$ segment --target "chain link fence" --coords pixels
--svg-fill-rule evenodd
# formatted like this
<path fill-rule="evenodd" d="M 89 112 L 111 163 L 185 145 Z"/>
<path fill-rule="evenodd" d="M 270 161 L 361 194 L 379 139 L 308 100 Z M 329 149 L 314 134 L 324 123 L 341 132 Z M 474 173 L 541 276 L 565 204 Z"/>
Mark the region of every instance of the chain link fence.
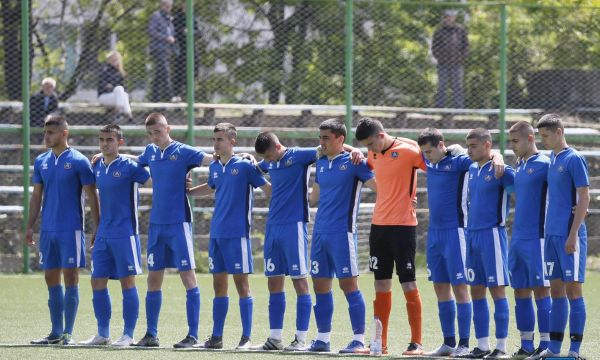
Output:
<path fill-rule="evenodd" d="M 141 2 L 136 0 L 30 0 L 29 33 L 23 40 L 21 32 L 21 2 L 13 0 L 0 3 L 0 36 L 5 47 L 0 48 L 0 210 L 0 270 L 19 271 L 22 261 L 20 226 L 23 216 L 21 141 L 21 41 L 29 42 L 31 89 L 31 160 L 43 151 L 40 123 L 48 112 L 66 113 L 72 128 L 71 144 L 88 156 L 97 152 L 96 126 L 114 122 L 126 126 L 127 147 L 123 151 L 138 154 L 147 141 L 139 126 L 150 111 L 163 111 L 176 130 L 174 139 L 189 142 L 186 131 L 190 117 L 196 126 L 194 144 L 211 152 L 211 126 L 219 122 L 230 122 L 241 128 L 240 149 L 252 153 L 254 137 L 260 128 L 274 128 L 286 146 L 316 146 L 316 126 L 326 118 L 346 116 L 346 105 L 352 105 L 354 125 L 362 115 L 380 119 L 394 134 L 415 138 L 421 128 L 434 126 L 445 130 L 452 143 L 463 143 L 465 129 L 482 126 L 496 131 L 501 125 L 500 108 L 506 111 L 506 128 L 518 120 L 535 121 L 543 112 L 560 111 L 570 129 L 568 141 L 586 153 L 592 179 L 592 201 L 588 227 L 591 253 L 600 253 L 600 155 L 598 118 L 600 114 L 600 7 L 549 7 L 511 1 L 511 5 L 369 0 L 354 0 L 351 8 L 345 0 L 281 0 L 277 1 L 209 0 L 193 1 L 191 75 L 185 65 L 188 55 L 185 1 L 175 1 L 170 10 L 158 1 Z M 212 205 L 211 200 L 196 200 L 195 233 L 198 249 L 205 252 Z M 372 194 L 365 194 L 359 227 L 362 259 L 365 268 Z M 259 193 L 254 217 L 255 249 L 259 256 L 267 204 Z M 422 250 L 427 222 L 425 176 L 419 178 L 419 245 Z M 151 195 L 142 191 L 141 229 L 146 229 Z M 196 172 L 199 182 L 205 179 L 204 168 Z M 191 104 L 187 104 L 188 88 L 194 92 Z"/>

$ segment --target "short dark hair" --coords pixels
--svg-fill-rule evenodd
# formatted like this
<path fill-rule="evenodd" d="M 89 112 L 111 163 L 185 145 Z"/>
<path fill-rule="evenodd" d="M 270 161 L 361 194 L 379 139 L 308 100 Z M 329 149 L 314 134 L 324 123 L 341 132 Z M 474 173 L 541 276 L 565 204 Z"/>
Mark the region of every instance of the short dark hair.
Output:
<path fill-rule="evenodd" d="M 345 138 L 347 131 L 345 126 L 342 122 L 335 118 L 331 118 L 322 122 L 319 127 L 319 130 L 330 130 L 337 137 L 341 136 L 342 134 Z"/>
<path fill-rule="evenodd" d="M 113 133 L 117 135 L 117 140 L 123 139 L 123 134 L 122 130 L 119 125 L 115 124 L 110 124 L 103 126 L 100 130 L 100 132 L 105 133 Z"/>
<path fill-rule="evenodd" d="M 466 138 L 467 140 L 471 139 L 475 139 L 481 141 L 492 141 L 492 138 L 490 133 L 489 130 L 482 128 L 477 128 L 470 130 Z"/>
<path fill-rule="evenodd" d="M 278 137 L 274 133 L 267 131 L 259 133 L 255 141 L 255 149 L 256 153 L 260 154 L 264 154 L 268 151 L 275 147 L 279 142 Z"/>
<path fill-rule="evenodd" d="M 145 120 L 145 126 L 152 126 L 157 124 L 160 123 L 168 124 L 166 117 L 161 113 L 157 112 L 154 112 L 149 114 Z"/>
<path fill-rule="evenodd" d="M 51 114 L 46 117 L 44 122 L 44 126 L 57 126 L 61 128 L 66 129 L 68 128 L 68 123 L 66 119 L 63 115 Z"/>
<path fill-rule="evenodd" d="M 213 133 L 220 132 L 225 132 L 230 139 L 236 139 L 237 135 L 237 131 L 234 125 L 230 123 L 217 123 L 214 128 Z"/>
<path fill-rule="evenodd" d="M 367 117 L 365 117 L 360 119 L 357 126 L 355 135 L 357 140 L 360 141 L 364 140 L 371 136 L 376 135 L 384 130 L 382 123 L 380 121 Z"/>
<path fill-rule="evenodd" d="M 560 128 L 564 133 L 564 127 L 562 122 L 562 118 L 558 114 L 550 113 L 552 114 L 547 114 L 543 116 L 542 117 L 538 122 L 536 128 L 537 126 L 537 129 L 545 128 L 552 131 L 555 131 Z"/>
<path fill-rule="evenodd" d="M 427 128 L 422 131 L 418 137 L 417 142 L 420 147 L 424 145 L 429 144 L 434 147 L 438 146 L 438 144 L 444 140 L 443 134 L 439 130 L 435 128 Z"/>
<path fill-rule="evenodd" d="M 522 135 L 534 135 L 534 130 L 532 126 L 529 122 L 525 121 L 519 121 L 513 125 L 509 130 L 509 134 L 519 133 Z"/>

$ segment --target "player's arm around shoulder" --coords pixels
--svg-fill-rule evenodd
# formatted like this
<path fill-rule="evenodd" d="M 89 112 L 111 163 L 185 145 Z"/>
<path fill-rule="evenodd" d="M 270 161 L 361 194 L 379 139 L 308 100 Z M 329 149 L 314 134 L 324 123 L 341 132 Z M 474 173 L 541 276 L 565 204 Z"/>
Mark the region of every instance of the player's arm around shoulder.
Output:
<path fill-rule="evenodd" d="M 501 176 L 502 184 L 504 188 L 509 194 L 514 192 L 514 188 L 515 170 L 511 167 L 512 166 L 504 165 L 504 173 L 502 177 Z M 493 163 L 491 166 L 490 164 L 490 169 L 494 168 L 493 167 Z"/>
<path fill-rule="evenodd" d="M 215 189 L 211 187 L 208 183 L 204 183 L 193 187 L 191 187 L 187 189 L 187 194 L 191 196 L 201 197 L 204 196 L 212 195 L 215 191 Z"/>

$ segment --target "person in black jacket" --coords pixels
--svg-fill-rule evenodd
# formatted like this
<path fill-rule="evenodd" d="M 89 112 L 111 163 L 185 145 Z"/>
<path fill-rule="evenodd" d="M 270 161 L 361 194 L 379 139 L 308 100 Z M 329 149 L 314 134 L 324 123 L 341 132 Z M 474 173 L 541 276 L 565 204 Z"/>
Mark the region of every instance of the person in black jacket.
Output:
<path fill-rule="evenodd" d="M 42 88 L 40 92 L 33 95 L 30 99 L 30 124 L 34 127 L 43 127 L 46 116 L 54 112 L 58 109 L 58 97 L 55 91 L 56 87 L 56 82 L 54 78 L 47 77 L 42 80 Z"/>
<path fill-rule="evenodd" d="M 464 74 L 464 63 L 468 55 L 469 49 L 469 44 L 467 36 L 467 31 L 461 26 L 455 22 L 457 13 L 457 10 L 445 10 L 442 19 L 441 25 L 434 33 L 432 44 L 432 51 L 433 55 L 437 61 L 438 85 L 438 89 L 435 98 L 435 106 L 439 108 L 445 108 L 446 92 L 446 88 L 448 83 L 452 89 L 453 97 L 452 104 L 454 108 L 464 108 L 463 80 Z"/>
<path fill-rule="evenodd" d="M 171 16 L 172 0 L 159 0 L 160 9 L 152 14 L 149 21 L 148 28 L 150 55 L 153 60 L 155 73 L 152 83 L 151 102 L 157 102 L 176 101 L 177 99 L 173 96 L 173 92 L 171 76 L 171 70 L 172 56 L 177 54 L 179 50 L 176 43 L 175 32 Z"/>
<path fill-rule="evenodd" d="M 128 120 L 132 118 L 131 108 L 129 102 L 129 97 L 124 87 L 124 79 L 126 74 L 123 66 L 121 54 L 118 51 L 114 50 L 107 55 L 107 62 L 100 73 L 98 87 L 98 100 L 100 104 L 109 107 L 114 108 Z"/>

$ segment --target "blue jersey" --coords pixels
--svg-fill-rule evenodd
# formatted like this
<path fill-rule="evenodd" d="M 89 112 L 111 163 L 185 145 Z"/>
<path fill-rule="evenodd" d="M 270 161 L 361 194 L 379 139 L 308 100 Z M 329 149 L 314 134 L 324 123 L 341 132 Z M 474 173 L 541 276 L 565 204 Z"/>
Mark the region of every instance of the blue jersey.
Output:
<path fill-rule="evenodd" d="M 267 182 L 259 170 L 249 161 L 233 155 L 224 166 L 220 161 L 213 161 L 209 167 L 208 186 L 215 190 L 215 208 L 211 222 L 210 233 L 210 238 L 248 238 L 250 233 L 253 192 L 253 188 L 265 185 Z"/>
<path fill-rule="evenodd" d="M 514 187 L 516 199 L 514 223 L 512 229 L 512 237 L 516 239 L 539 239 L 544 238 L 544 229 L 546 214 L 547 181 L 548 169 L 550 161 L 548 157 L 538 153 L 525 160 L 517 164 L 514 182 Z"/>
<path fill-rule="evenodd" d="M 43 184 L 43 198 L 42 207 L 41 230 L 48 231 L 63 231 L 82 230 L 84 223 L 84 201 L 83 186 L 94 184 L 95 180 L 89 160 L 79 152 L 71 148 L 67 148 L 58 157 L 50 150 L 38 156 L 34 163 L 34 172 L 32 178 L 32 184 Z"/>
<path fill-rule="evenodd" d="M 469 169 L 468 202 L 468 222 L 467 227 L 469 231 L 474 230 L 478 230 L 489 229 L 500 226 L 504 226 L 509 209 L 509 194 L 512 190 L 515 175 L 514 170 L 510 167 L 506 165 L 504 174 L 501 179 L 496 179 L 493 171 L 489 171 L 492 164 L 491 159 L 480 168 L 477 163 L 473 163 Z"/>
<path fill-rule="evenodd" d="M 320 189 L 319 204 L 314 227 L 314 233 L 354 233 L 356 229 L 356 221 L 360 200 L 360 193 L 363 183 L 375 176 L 364 160 L 360 165 L 351 164 L 351 155 L 345 152 L 330 160 L 325 156 L 320 158 L 316 164 L 316 176 L 315 180 L 318 184 Z"/>
<path fill-rule="evenodd" d="M 453 156 L 449 153 L 435 165 L 426 160 L 427 174 L 427 192 L 429 215 L 429 227 L 433 229 L 438 229 L 465 228 L 467 221 L 467 214 L 468 171 L 472 161 L 468 156 L 464 155 Z"/>
<path fill-rule="evenodd" d="M 573 214 L 572 209 L 577 203 L 577 199 L 576 188 L 585 187 L 589 187 L 589 182 L 587 164 L 585 158 L 572 148 L 566 148 L 557 154 L 551 153 L 548 175 L 548 204 L 547 217 L 551 220 L 546 223 L 546 231 L 547 235 L 568 236 L 573 220 Z M 582 223 L 582 227 L 586 226 Z"/>
<path fill-rule="evenodd" d="M 309 222 L 308 183 L 310 167 L 317 159 L 317 149 L 288 148 L 280 160 L 271 162 L 261 161 L 259 166 L 263 172 L 268 172 L 271 180 L 272 188 L 272 193 L 269 206 L 268 224 L 281 224 L 303 222 Z"/>
<path fill-rule="evenodd" d="M 139 233 L 138 215 L 137 208 L 139 198 L 138 189 L 138 184 L 143 184 L 149 179 L 150 175 L 146 169 L 134 161 L 121 156 L 119 156 L 109 164 L 104 164 L 104 159 L 97 161 L 94 167 L 97 188 L 99 192 L 100 206 L 100 223 L 97 232 L 97 237 L 105 237 L 109 238 L 122 237 L 128 237 Z"/>
<path fill-rule="evenodd" d="M 192 211 L 186 193 L 186 175 L 193 168 L 200 166 L 204 157 L 204 153 L 174 140 L 162 151 L 155 144 L 149 144 L 143 153 L 137 158 L 140 165 L 149 167 L 153 182 L 152 207 L 150 217 L 150 224 L 174 224 L 188 222 L 192 222 Z"/>

